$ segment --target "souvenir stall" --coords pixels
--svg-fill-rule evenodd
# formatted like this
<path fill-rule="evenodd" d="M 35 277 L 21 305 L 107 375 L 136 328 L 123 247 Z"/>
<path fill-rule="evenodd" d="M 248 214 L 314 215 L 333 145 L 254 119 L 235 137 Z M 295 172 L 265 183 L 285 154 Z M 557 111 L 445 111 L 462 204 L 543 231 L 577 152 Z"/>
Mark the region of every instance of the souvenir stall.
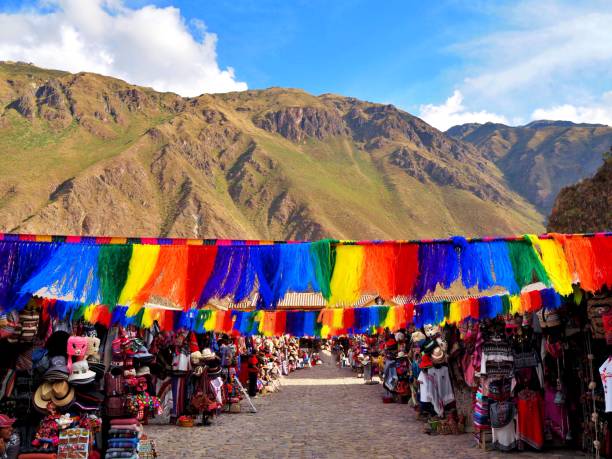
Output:
<path fill-rule="evenodd" d="M 279 375 L 317 363 L 313 352 L 300 347 L 293 337 L 361 336 L 347 360 L 371 382 L 381 381 L 386 401 L 417 405 L 430 433 L 456 432 L 472 424 L 479 443 L 502 449 L 543 447 L 549 441 L 581 442 L 581 447 L 606 452 L 605 421 L 609 352 L 604 338 L 610 327 L 607 301 L 612 283 L 612 234 L 549 235 L 467 240 L 461 237 L 428 241 L 339 241 L 293 242 L 174 240 L 15 235 L 0 234 L 0 345 L 12 361 L 2 365 L 0 413 L 15 421 L 21 446 L 59 455 L 61 437 L 83 445 L 89 458 L 103 453 L 110 457 L 128 457 L 150 447 L 141 428 L 157 416 L 180 425 L 205 424 L 243 397 L 277 391 Z M 319 310 L 279 310 L 278 305 L 287 294 L 305 292 L 319 296 L 326 305 Z M 220 298 L 236 304 L 252 298 L 251 308 L 221 310 L 213 305 Z M 450 289 L 463 288 L 463 300 L 437 301 Z M 383 299 L 379 305 L 360 306 L 360 297 L 373 293 Z M 526 425 L 524 413 L 539 411 L 543 422 Z M 583 346 L 569 348 L 582 339 Z"/>
<path fill-rule="evenodd" d="M 427 434 L 457 434 L 466 431 L 472 432 L 479 447 L 504 451 L 566 448 L 586 451 L 604 457 L 612 457 L 609 417 L 610 405 L 606 406 L 611 358 L 612 329 L 606 325 L 612 296 L 605 292 L 593 296 L 580 293 L 563 298 L 550 289 L 526 293 L 513 302 L 511 298 L 502 297 L 502 309 L 492 314 L 490 308 L 491 298 L 470 299 L 439 305 L 442 319 L 438 325 L 424 324 L 419 319 L 423 308 L 432 308 L 431 304 L 415 304 L 416 315 L 408 327 L 394 333 L 381 322 L 374 333 L 352 336 L 349 354 L 357 368 L 365 355 L 372 355 L 381 350 L 384 357 L 382 402 L 387 403 L 406 403 L 405 394 L 409 394 L 407 403 L 414 408 Z M 469 302 L 473 311 L 478 310 L 479 320 L 469 317 L 458 320 L 452 317 L 460 308 L 466 310 Z"/>

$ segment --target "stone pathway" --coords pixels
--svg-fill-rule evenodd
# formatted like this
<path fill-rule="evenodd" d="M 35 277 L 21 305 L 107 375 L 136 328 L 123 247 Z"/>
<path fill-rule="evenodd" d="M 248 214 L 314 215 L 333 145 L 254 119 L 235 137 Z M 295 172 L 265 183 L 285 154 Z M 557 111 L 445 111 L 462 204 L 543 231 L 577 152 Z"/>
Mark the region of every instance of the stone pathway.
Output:
<path fill-rule="evenodd" d="M 473 446 L 472 434 L 431 436 L 422 433 L 422 424 L 416 421 L 413 409 L 406 405 L 381 403 L 382 385 L 366 385 L 348 369 L 338 369 L 328 357 L 324 365 L 295 372 L 284 379 L 281 392 L 253 399 L 259 413 L 248 414 L 247 403 L 243 402 L 244 412 L 239 414 L 224 414 L 215 419 L 212 426 L 187 428 L 172 426 L 147 426 L 146 431 L 156 441 L 159 459 L 190 458 L 375 458 L 407 458 L 454 459 L 483 457 L 491 459 L 508 458 L 508 454 L 485 452 Z M 566 457 L 585 457 L 564 451 L 559 453 L 520 453 L 513 456 L 521 459 Z"/>

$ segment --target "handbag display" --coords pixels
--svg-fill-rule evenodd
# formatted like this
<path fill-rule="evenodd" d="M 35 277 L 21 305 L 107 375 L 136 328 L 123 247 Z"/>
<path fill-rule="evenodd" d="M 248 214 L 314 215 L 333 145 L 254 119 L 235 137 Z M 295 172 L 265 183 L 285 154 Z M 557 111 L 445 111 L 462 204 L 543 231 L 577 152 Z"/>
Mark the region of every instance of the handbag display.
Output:
<path fill-rule="evenodd" d="M 105 411 L 107 416 L 112 417 L 120 417 L 126 415 L 126 405 L 125 400 L 123 396 L 112 396 L 107 398 L 105 404 Z"/>
<path fill-rule="evenodd" d="M 124 379 L 122 375 L 114 375 L 111 373 L 106 373 L 104 377 L 104 382 L 105 392 L 108 397 L 115 396 L 119 396 L 124 394 Z"/>

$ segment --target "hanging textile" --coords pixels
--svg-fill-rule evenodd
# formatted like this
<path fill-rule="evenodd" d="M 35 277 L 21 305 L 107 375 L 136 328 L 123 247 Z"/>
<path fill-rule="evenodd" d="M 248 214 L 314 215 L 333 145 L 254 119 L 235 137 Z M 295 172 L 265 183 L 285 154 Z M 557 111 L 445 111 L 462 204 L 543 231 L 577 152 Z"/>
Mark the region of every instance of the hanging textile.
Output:
<path fill-rule="evenodd" d="M 555 239 L 541 239 L 534 235 L 528 236 L 532 243 L 538 250 L 540 254 L 540 258 L 548 276 L 552 284 L 559 293 L 563 295 L 568 295 L 572 293 L 572 279 L 562 247 Z"/>
<path fill-rule="evenodd" d="M 128 273 L 126 281 L 118 300 L 119 304 L 126 306 L 130 305 L 137 294 L 148 280 L 156 265 L 158 255 L 161 246 L 151 245 L 134 244 L 132 247 L 132 254 L 128 268 Z"/>
<path fill-rule="evenodd" d="M 330 284 L 331 292 L 330 304 L 335 305 L 343 305 L 347 306 L 354 305 L 360 296 L 360 286 L 363 273 L 365 252 L 363 246 L 355 245 L 343 245 L 336 248 L 336 260 Z"/>

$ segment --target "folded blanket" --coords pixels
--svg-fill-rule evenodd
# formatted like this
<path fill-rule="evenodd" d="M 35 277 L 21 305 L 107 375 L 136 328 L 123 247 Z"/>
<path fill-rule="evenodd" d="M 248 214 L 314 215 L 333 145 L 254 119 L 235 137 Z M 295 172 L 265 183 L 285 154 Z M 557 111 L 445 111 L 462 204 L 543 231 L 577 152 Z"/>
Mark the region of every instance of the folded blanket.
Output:
<path fill-rule="evenodd" d="M 124 425 L 140 425 L 139 421 L 135 418 L 121 418 L 117 419 L 112 419 L 110 422 L 111 426 Z"/>
<path fill-rule="evenodd" d="M 106 459 L 118 458 L 125 459 L 138 459 L 138 455 L 134 453 L 113 452 L 107 452 L 105 456 Z"/>
<path fill-rule="evenodd" d="M 136 442 L 132 442 L 129 440 L 122 440 L 118 439 L 117 441 L 109 440 L 109 447 L 124 448 L 136 447 L 139 444 Z"/>
<path fill-rule="evenodd" d="M 139 432 L 135 430 L 122 429 L 118 429 L 112 428 L 109 431 L 109 436 L 111 437 L 118 438 L 128 438 L 137 437 L 139 434 Z"/>
<path fill-rule="evenodd" d="M 136 445 L 140 442 L 138 438 L 109 438 L 109 444 L 114 443 L 129 443 L 128 447 L 131 445 Z"/>
<path fill-rule="evenodd" d="M 141 432 L 144 429 L 139 425 L 133 424 L 129 424 L 127 425 L 111 425 L 112 430 L 113 429 L 130 430 Z"/>

